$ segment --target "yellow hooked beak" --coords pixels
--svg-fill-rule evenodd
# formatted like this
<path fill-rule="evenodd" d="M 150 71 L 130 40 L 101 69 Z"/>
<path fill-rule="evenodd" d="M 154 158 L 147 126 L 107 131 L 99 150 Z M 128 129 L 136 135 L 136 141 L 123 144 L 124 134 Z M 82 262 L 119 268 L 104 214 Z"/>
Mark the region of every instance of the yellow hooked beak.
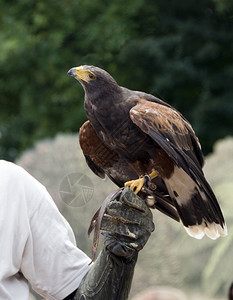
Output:
<path fill-rule="evenodd" d="M 70 69 L 67 73 L 69 75 L 76 78 L 76 79 L 80 81 L 81 80 L 85 82 L 87 82 L 91 80 L 95 79 L 95 75 L 91 72 L 85 69 L 81 66 L 79 67 L 74 67 Z"/>

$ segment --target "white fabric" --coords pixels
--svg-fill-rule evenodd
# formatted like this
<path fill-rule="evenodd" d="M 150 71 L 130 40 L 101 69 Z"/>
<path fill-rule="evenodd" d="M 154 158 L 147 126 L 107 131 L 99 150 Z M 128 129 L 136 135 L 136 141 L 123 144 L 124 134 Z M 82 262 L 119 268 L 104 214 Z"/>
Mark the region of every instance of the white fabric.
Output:
<path fill-rule="evenodd" d="M 90 259 L 80 250 L 76 247 L 74 235 L 69 225 L 59 212 L 53 201 L 43 185 L 42 185 L 24 170 L 20 167 L 12 163 L 0 160 L 0 299 L 8 300 L 9 299 L 25 300 L 29 299 L 29 293 L 28 280 L 37 292 L 47 299 L 63 299 L 76 289 L 83 277 L 89 269 Z"/>

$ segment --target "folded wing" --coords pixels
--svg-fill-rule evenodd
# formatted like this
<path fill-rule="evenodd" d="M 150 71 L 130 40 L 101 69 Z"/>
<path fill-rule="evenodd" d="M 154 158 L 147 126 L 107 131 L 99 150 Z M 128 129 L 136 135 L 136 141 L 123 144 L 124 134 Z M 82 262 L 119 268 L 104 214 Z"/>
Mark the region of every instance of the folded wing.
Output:
<path fill-rule="evenodd" d="M 152 102 L 142 98 L 130 111 L 130 118 L 142 131 L 150 136 L 167 154 L 174 161 L 174 172 L 170 178 L 163 178 L 169 192 L 170 196 L 173 200 L 181 219 L 189 234 L 197 238 L 202 238 L 204 234 L 214 239 L 221 235 L 226 235 L 225 225 L 223 216 L 215 196 L 211 188 L 205 178 L 202 169 L 204 161 L 199 142 L 190 124 L 185 120 L 181 114 L 171 107 L 162 105 L 161 103 Z"/>

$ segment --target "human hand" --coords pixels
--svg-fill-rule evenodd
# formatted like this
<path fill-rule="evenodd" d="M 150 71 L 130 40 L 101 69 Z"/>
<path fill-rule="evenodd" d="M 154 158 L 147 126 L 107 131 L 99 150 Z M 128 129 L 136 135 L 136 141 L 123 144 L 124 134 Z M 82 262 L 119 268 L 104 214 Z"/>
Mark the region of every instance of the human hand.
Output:
<path fill-rule="evenodd" d="M 130 260 L 144 247 L 152 231 L 154 230 L 153 217 L 151 212 L 144 201 L 132 191 L 128 188 L 125 188 L 118 198 L 109 202 L 106 207 L 105 213 L 102 220 L 101 225 L 102 234 L 105 236 L 105 246 L 107 250 L 117 256 Z"/>

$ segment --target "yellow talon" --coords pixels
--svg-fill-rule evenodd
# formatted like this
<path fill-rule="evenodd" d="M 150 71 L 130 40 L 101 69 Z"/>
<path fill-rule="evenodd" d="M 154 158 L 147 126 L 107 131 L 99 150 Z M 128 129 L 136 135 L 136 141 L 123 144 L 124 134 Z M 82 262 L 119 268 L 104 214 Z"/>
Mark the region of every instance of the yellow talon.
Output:
<path fill-rule="evenodd" d="M 125 182 L 124 186 L 130 186 L 130 189 L 135 192 L 136 195 L 139 192 L 143 186 L 145 182 L 145 178 L 143 177 L 136 180 L 133 180 Z M 136 191 L 135 189 L 136 187 Z"/>
<path fill-rule="evenodd" d="M 130 186 L 130 189 L 136 193 L 136 194 L 140 191 L 143 186 L 145 182 L 145 178 L 143 177 L 142 177 L 138 179 L 125 182 L 124 186 Z M 156 171 L 152 171 L 149 175 L 151 179 L 153 179 L 158 176 L 157 172 Z M 136 191 L 135 189 L 136 187 Z"/>

